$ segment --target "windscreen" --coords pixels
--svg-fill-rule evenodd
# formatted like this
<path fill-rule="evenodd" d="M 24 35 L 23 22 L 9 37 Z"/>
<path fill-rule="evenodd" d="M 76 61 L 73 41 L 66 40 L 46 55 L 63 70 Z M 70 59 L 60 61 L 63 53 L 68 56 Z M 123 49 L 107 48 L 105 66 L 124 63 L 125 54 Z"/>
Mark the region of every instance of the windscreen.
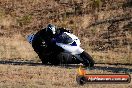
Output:
<path fill-rule="evenodd" d="M 68 35 L 65 33 L 62 34 L 56 38 L 56 42 L 61 43 L 68 44 L 73 42 L 72 38 Z"/>

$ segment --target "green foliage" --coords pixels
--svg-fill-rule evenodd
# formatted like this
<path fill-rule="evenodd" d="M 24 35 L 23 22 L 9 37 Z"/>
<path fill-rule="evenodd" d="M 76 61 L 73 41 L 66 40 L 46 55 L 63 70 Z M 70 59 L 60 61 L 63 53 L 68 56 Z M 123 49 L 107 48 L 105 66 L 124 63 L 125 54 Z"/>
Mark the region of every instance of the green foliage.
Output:
<path fill-rule="evenodd" d="M 66 21 L 67 20 L 67 16 L 66 11 L 63 16 L 63 21 Z"/>
<path fill-rule="evenodd" d="M 28 15 L 24 15 L 24 16 L 18 19 L 17 20 L 17 21 L 20 27 L 21 26 L 26 25 L 31 22 L 32 18 L 32 16 Z"/>
<path fill-rule="evenodd" d="M 102 1 L 100 0 L 93 0 L 93 7 L 96 8 L 100 8 L 101 4 L 102 6 Z"/>
<path fill-rule="evenodd" d="M 5 16 L 5 11 L 0 9 L 0 18 Z"/>
<path fill-rule="evenodd" d="M 70 28 L 73 30 L 77 30 L 78 29 L 76 25 L 77 24 L 74 24 L 70 25 Z"/>
<path fill-rule="evenodd" d="M 94 36 L 96 33 L 96 28 L 92 28 L 91 31 Z"/>

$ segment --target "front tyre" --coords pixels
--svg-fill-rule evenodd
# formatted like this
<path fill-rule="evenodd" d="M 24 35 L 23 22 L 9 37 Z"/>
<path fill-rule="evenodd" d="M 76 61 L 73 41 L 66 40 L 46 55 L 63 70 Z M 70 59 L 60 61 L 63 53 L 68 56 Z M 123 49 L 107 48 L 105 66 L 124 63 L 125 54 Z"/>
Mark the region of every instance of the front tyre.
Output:
<path fill-rule="evenodd" d="M 81 57 L 83 60 L 82 64 L 83 62 L 83 65 L 90 67 L 93 67 L 95 62 L 93 59 L 87 52 L 83 51 L 80 56 L 81 56 Z"/>

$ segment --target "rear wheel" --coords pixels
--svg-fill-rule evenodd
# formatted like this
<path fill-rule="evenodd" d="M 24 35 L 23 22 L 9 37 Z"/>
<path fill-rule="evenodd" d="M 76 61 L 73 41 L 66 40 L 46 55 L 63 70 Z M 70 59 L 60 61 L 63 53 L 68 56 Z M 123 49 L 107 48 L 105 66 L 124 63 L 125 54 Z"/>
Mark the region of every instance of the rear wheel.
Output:
<path fill-rule="evenodd" d="M 91 67 L 93 67 L 95 62 L 94 61 L 92 57 L 86 52 L 85 51 L 80 54 L 82 55 L 80 55 L 83 60 L 83 64 L 86 66 Z"/>

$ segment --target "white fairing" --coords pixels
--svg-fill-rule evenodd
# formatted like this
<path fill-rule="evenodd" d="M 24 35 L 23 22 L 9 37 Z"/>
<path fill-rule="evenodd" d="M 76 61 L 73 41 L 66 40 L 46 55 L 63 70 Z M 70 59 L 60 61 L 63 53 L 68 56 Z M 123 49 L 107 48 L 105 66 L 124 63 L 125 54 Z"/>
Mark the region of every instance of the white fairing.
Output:
<path fill-rule="evenodd" d="M 59 43 L 55 43 L 59 46 L 62 47 L 65 51 L 66 52 L 71 53 L 73 55 L 79 54 L 83 52 L 84 50 L 79 46 L 72 46 L 64 44 Z"/>
<path fill-rule="evenodd" d="M 61 35 L 63 36 L 59 39 L 59 42 L 56 41 L 56 45 L 64 49 L 64 52 L 70 53 L 75 56 L 75 57 L 81 61 L 83 61 L 80 56 L 80 54 L 84 51 L 80 46 L 81 43 L 80 42 L 79 38 L 76 36 L 70 33 L 65 32 Z M 27 39 L 30 44 L 32 44 L 32 42 L 34 38 L 34 35 L 36 34 L 31 34 L 27 36 Z M 65 40 L 67 41 L 65 42 L 64 43 Z M 67 40 L 68 39 L 68 42 Z"/>
<path fill-rule="evenodd" d="M 31 34 L 27 36 L 27 39 L 30 44 L 32 44 L 32 41 L 34 37 L 34 34 Z"/>
<path fill-rule="evenodd" d="M 74 35 L 70 33 L 64 32 L 65 33 L 71 38 L 72 38 L 73 42 L 68 44 L 61 43 L 57 43 L 55 44 L 61 47 L 65 50 L 65 52 L 71 53 L 73 55 L 81 54 L 84 50 L 80 47 L 80 43 L 81 44 L 79 39 L 77 39 L 79 38 Z M 71 45 L 74 41 L 76 43 L 77 44 L 73 46 Z"/>

